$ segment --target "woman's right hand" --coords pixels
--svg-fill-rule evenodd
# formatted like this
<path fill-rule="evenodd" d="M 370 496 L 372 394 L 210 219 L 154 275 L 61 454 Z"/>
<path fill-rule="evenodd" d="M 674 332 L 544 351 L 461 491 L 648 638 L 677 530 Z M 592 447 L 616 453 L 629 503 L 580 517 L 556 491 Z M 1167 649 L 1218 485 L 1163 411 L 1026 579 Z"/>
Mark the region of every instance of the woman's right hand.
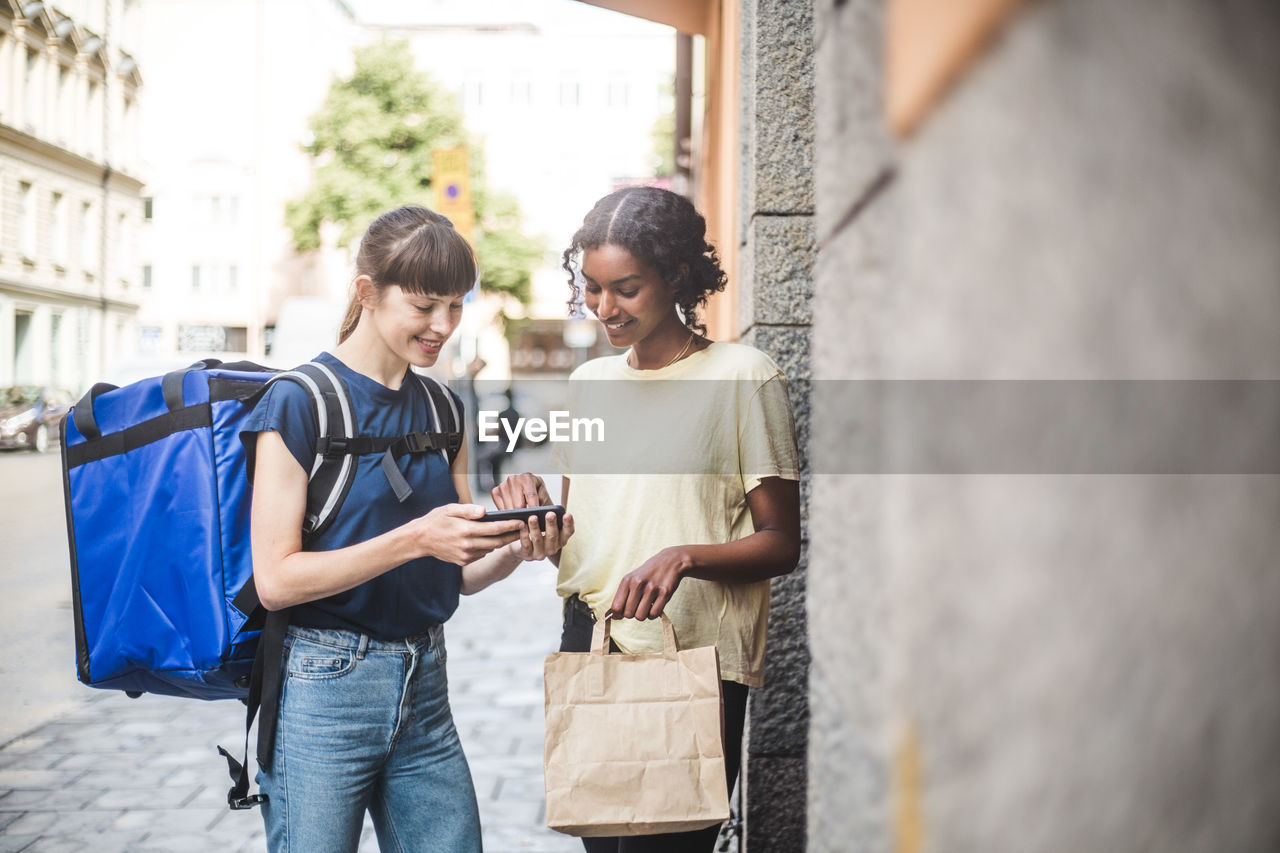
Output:
<path fill-rule="evenodd" d="M 423 552 L 447 562 L 461 566 L 473 562 L 493 550 L 520 539 L 523 524 L 520 520 L 483 522 L 477 520 L 486 513 L 481 505 L 456 503 L 441 506 L 410 523 L 416 528 L 415 533 Z"/>
<path fill-rule="evenodd" d="M 491 490 L 491 495 L 498 509 L 514 509 L 537 506 L 548 506 L 554 503 L 542 478 L 530 473 L 522 473 L 508 476 L 503 482 Z"/>

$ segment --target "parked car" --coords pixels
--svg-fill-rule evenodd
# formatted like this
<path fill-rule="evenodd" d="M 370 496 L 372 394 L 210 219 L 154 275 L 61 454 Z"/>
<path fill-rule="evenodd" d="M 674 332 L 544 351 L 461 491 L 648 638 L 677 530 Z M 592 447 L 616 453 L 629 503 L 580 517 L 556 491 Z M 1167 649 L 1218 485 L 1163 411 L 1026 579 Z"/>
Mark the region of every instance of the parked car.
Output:
<path fill-rule="evenodd" d="M 20 385 L 0 388 L 0 449 L 27 449 L 37 452 L 44 452 L 60 441 L 60 421 L 76 401 L 68 391 L 48 386 L 30 385 Z"/>

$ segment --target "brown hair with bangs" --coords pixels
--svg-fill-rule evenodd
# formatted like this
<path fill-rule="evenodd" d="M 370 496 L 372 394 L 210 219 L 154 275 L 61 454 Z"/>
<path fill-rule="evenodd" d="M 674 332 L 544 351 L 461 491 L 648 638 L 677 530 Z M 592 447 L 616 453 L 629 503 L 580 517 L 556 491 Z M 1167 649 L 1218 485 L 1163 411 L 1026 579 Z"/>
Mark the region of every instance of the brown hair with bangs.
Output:
<path fill-rule="evenodd" d="M 420 206 L 405 206 L 383 213 L 368 228 L 361 240 L 355 263 L 356 277 L 367 276 L 380 294 L 387 285 L 397 285 L 407 292 L 423 295 L 462 296 L 471 289 L 477 278 L 477 265 L 472 248 L 445 217 Z M 354 287 L 339 334 L 339 343 L 345 341 L 355 329 L 362 312 L 359 296 Z"/>

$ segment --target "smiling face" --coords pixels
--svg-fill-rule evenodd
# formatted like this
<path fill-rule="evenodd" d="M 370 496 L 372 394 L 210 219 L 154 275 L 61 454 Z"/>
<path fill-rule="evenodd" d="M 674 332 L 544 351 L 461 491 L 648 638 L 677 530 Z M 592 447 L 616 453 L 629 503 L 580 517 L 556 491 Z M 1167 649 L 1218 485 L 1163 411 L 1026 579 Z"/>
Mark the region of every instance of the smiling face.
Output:
<path fill-rule="evenodd" d="M 624 248 L 610 243 L 583 251 L 581 271 L 584 279 L 583 295 L 586 306 L 603 324 L 610 342 L 615 347 L 633 346 L 646 338 L 656 329 L 672 323 L 682 326 L 676 311 L 673 292 L 656 270 L 636 258 Z"/>
<path fill-rule="evenodd" d="M 444 344 L 458 326 L 461 317 L 464 295 L 409 293 L 396 285 L 387 285 L 379 294 L 369 295 L 363 303 L 384 343 L 391 352 L 416 367 L 428 367 L 434 365 Z"/>

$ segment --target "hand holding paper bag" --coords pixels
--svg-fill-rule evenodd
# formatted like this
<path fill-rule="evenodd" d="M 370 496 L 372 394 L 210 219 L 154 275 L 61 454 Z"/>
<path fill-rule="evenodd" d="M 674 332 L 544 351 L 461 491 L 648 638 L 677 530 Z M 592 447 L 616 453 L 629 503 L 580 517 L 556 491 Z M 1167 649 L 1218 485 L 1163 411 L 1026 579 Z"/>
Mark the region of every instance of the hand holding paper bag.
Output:
<path fill-rule="evenodd" d="M 546 713 L 545 766 L 547 821 L 550 828 L 575 836 L 638 835 L 695 830 L 723 822 L 729 814 L 724 757 L 722 696 L 717 651 L 711 646 L 680 651 L 672 622 L 663 614 L 664 648 L 662 654 L 609 654 L 609 618 L 596 624 L 590 653 L 561 652 L 548 656 L 545 665 Z"/>

